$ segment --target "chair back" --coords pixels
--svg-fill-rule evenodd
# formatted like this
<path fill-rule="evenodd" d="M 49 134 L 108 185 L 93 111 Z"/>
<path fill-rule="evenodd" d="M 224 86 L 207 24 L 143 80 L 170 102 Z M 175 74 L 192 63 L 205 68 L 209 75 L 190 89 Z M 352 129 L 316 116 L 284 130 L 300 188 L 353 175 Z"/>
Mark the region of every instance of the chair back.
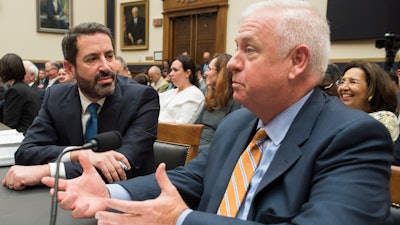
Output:
<path fill-rule="evenodd" d="M 200 124 L 179 124 L 165 123 L 159 122 L 158 127 L 157 138 L 154 144 L 154 152 L 156 164 L 157 165 L 162 162 L 165 162 L 167 170 L 172 169 L 178 166 L 182 166 L 184 165 L 197 156 L 200 140 L 200 138 L 204 125 Z"/>
<path fill-rule="evenodd" d="M 390 190 L 391 196 L 392 206 L 399 208 L 400 208 L 400 166 L 396 166 L 392 165 L 391 167 L 392 175 L 391 173 L 390 186 Z"/>

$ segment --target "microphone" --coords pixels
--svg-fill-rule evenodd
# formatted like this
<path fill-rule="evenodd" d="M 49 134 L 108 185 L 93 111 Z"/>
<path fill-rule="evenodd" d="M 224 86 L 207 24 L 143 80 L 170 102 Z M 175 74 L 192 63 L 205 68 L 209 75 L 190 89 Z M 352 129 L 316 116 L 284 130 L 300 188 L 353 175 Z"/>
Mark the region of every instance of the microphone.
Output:
<path fill-rule="evenodd" d="M 56 160 L 56 170 L 55 174 L 54 193 L 52 197 L 50 225 L 56 225 L 57 209 L 57 205 L 58 199 L 57 195 L 58 191 L 59 175 L 59 166 L 63 155 L 69 152 L 77 150 L 89 149 L 93 149 L 95 151 L 102 151 L 119 148 L 122 144 L 122 135 L 117 131 L 110 131 L 99 134 L 94 137 L 87 143 L 81 146 L 75 147 L 68 147 L 63 150 L 59 155 Z"/>

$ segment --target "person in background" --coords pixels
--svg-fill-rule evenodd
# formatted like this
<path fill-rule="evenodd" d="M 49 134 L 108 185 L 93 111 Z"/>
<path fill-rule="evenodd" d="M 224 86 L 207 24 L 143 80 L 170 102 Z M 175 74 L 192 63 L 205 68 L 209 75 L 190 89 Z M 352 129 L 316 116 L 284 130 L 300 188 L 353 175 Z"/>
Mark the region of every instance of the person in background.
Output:
<path fill-rule="evenodd" d="M 169 83 L 162 77 L 160 68 L 157 66 L 154 66 L 150 67 L 147 74 L 148 74 L 148 78 L 151 86 L 159 93 L 162 93 L 166 91 L 169 85 Z"/>
<path fill-rule="evenodd" d="M 232 84 L 232 74 L 226 67 L 231 55 L 227 54 L 219 54 L 212 58 L 205 74 L 206 78 L 206 83 L 209 89 L 205 98 L 205 104 L 198 118 L 195 123 L 205 125 L 201 135 L 199 150 L 200 152 L 208 148 L 211 141 L 218 126 L 227 115 L 241 107 L 242 106 L 232 98 L 233 91 Z"/>
<path fill-rule="evenodd" d="M 116 56 L 115 58 L 117 70 L 116 74 L 117 73 L 119 75 L 126 76 L 131 78 L 132 77 L 129 69 L 125 60 L 120 56 Z"/>
<path fill-rule="evenodd" d="M 38 88 L 45 89 L 47 87 L 49 79 L 48 78 L 46 72 L 44 68 L 41 68 L 40 70 L 39 68 L 38 77 L 36 81 L 36 84 Z"/>
<path fill-rule="evenodd" d="M 205 74 L 202 74 L 202 69 L 200 65 L 196 64 L 196 75 L 199 81 L 199 88 L 203 93 L 205 95 L 207 94 L 208 88 L 206 81 Z"/>
<path fill-rule="evenodd" d="M 205 51 L 204 53 L 203 51 L 203 63 L 200 65 L 202 74 L 205 74 L 206 71 L 210 62 L 211 55 L 209 51 Z"/>
<path fill-rule="evenodd" d="M 166 78 L 167 76 L 170 72 L 170 63 L 169 59 L 164 59 L 162 62 L 162 66 L 161 70 L 163 78 Z"/>
<path fill-rule="evenodd" d="M 397 107 L 397 99 L 395 91 L 391 83 L 391 79 L 385 70 L 375 63 L 372 63 L 361 60 L 353 61 L 345 65 L 342 78 L 341 78 L 337 92 L 341 101 L 351 108 L 361 110 L 367 113 L 384 124 L 390 133 L 393 141 L 397 139 L 399 135 L 399 127 L 396 113 Z"/>
<path fill-rule="evenodd" d="M 61 83 L 76 82 L 76 80 L 72 74 L 63 68 L 60 68 L 58 72 L 58 78 L 57 78 L 60 84 Z"/>
<path fill-rule="evenodd" d="M 132 79 L 135 81 L 139 83 L 140 84 L 148 86 L 149 84 L 149 79 L 147 74 L 142 72 L 138 74 Z"/>
<path fill-rule="evenodd" d="M 9 53 L 0 58 L 0 79 L 8 83 L 10 86 L 5 93 L 3 112 L 3 123 L 9 127 L 25 134 L 28 129 L 37 115 L 40 108 L 40 98 L 35 91 L 24 82 L 26 71 L 22 59 L 17 54 Z"/>
<path fill-rule="evenodd" d="M 45 65 L 46 77 L 49 79 L 48 84 L 46 87 L 47 90 L 50 86 L 51 86 L 59 83 L 58 78 L 58 72 L 61 67 L 59 63 L 55 61 L 49 61 L 45 63 Z"/>
<path fill-rule="evenodd" d="M 204 95 L 198 87 L 198 80 L 195 71 L 195 64 L 189 56 L 179 55 L 172 61 L 170 74 L 171 81 L 177 88 L 168 90 L 159 94 L 160 102 L 160 109 L 159 122 L 168 122 L 182 124 L 190 124 L 195 122 L 199 115 L 204 105 Z"/>
<path fill-rule="evenodd" d="M 64 56 L 64 68 L 75 76 L 76 81 L 50 87 L 46 91 L 41 110 L 28 130 L 23 141 L 15 153 L 15 165 L 10 168 L 1 183 L 11 189 L 20 190 L 30 186 L 40 185 L 42 176 L 55 176 L 56 166 L 55 160 L 64 149 L 71 146 L 80 146 L 91 141 L 93 135 L 109 131 L 119 131 L 123 138 L 121 147 L 117 149 L 108 149 L 103 151 L 89 150 L 83 150 L 89 152 L 92 164 L 97 168 L 102 175 L 104 180 L 109 183 L 154 172 L 155 168 L 153 148 L 154 141 L 156 140 L 159 109 L 159 102 L 157 93 L 153 88 L 140 85 L 126 77 L 116 75 L 115 55 L 112 37 L 109 29 L 102 24 L 92 22 L 78 24 L 66 33 L 62 41 L 62 48 Z M 73 151 L 63 156 L 60 168 L 60 177 L 71 178 L 81 175 L 83 169 L 78 162 L 79 151 Z M 97 126 L 89 126 L 91 118 L 97 118 Z M 126 165 L 127 169 L 122 168 L 120 162 Z"/>
<path fill-rule="evenodd" d="M 347 107 L 337 98 L 329 97 L 317 87 L 324 75 L 330 55 L 330 34 L 328 22 L 312 8 L 309 1 L 287 0 L 265 0 L 249 6 L 241 15 L 239 29 L 235 39 L 237 49 L 226 66 L 232 73 L 233 98 L 244 106 L 228 115 L 220 124 L 209 147 L 186 165 L 166 172 L 164 163 L 160 165 L 155 174 L 106 185 L 89 162 L 85 151 L 79 157 L 85 171 L 82 176 L 73 180 L 60 180 L 58 198 L 61 207 L 72 211 L 73 217 L 95 217 L 99 224 L 132 224 L 205 225 L 226 224 L 233 225 L 278 224 L 315 225 L 328 224 L 371 225 L 375 224 L 386 225 L 392 224 L 389 186 L 392 156 L 392 142 L 388 131 L 382 124 L 364 112 Z M 41 179 L 46 186 L 54 187 L 54 178 Z M 245 166 L 247 173 L 240 172 L 240 165 Z M 235 185 L 240 187 L 236 193 L 232 191 Z M 240 175 L 246 176 L 247 180 L 239 179 Z"/>
<path fill-rule="evenodd" d="M 24 82 L 33 89 L 38 96 L 40 100 L 40 104 L 41 106 L 44 96 L 45 90 L 41 88 L 38 88 L 35 82 L 38 78 L 38 71 L 39 71 L 36 65 L 30 61 L 28 60 L 23 60 L 24 68 L 25 66 L 25 71 Z"/>
<path fill-rule="evenodd" d="M 319 85 L 319 88 L 327 93 L 328 95 L 333 96 L 338 96 L 337 88 L 341 77 L 341 73 L 338 66 L 337 65 L 333 63 L 329 63 L 323 79 Z"/>

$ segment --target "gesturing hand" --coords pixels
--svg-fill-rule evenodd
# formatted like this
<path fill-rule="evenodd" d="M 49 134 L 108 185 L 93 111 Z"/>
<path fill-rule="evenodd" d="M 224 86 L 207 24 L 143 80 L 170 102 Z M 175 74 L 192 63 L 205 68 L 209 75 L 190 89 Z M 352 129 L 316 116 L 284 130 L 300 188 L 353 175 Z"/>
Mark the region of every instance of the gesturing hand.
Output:
<path fill-rule="evenodd" d="M 160 224 L 166 224 L 175 225 L 178 217 L 188 207 L 183 200 L 174 186 L 173 186 L 168 177 L 165 170 L 165 164 L 161 163 L 156 172 L 156 178 L 161 190 L 161 194 L 156 199 L 143 201 L 127 201 L 111 199 L 106 199 L 105 203 L 107 207 L 117 210 L 124 213 L 117 213 L 102 211 L 95 214 L 99 224 L 107 225 L 116 224 L 122 225 L 127 224 L 143 225 Z"/>
<path fill-rule="evenodd" d="M 76 218 L 93 217 L 97 211 L 105 210 L 107 209 L 106 202 L 106 198 L 109 198 L 109 194 L 104 182 L 89 160 L 87 151 L 80 151 L 79 160 L 83 169 L 83 174 L 79 177 L 69 180 L 59 179 L 59 185 L 58 200 L 60 203 L 60 207 L 67 210 L 72 210 L 72 216 Z M 54 195 L 54 178 L 48 177 L 44 177 L 41 182 L 52 188 L 49 194 Z"/>

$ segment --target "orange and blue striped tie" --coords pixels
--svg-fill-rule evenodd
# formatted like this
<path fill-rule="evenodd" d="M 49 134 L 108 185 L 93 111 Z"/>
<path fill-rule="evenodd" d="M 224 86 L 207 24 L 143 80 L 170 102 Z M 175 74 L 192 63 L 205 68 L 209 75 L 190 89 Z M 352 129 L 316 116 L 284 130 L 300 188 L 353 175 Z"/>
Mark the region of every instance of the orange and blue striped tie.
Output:
<path fill-rule="evenodd" d="M 267 136 L 265 129 L 261 128 L 257 132 L 245 150 L 240 157 L 234 169 L 230 180 L 219 208 L 217 214 L 230 217 L 235 217 L 240 207 L 249 186 L 249 184 L 254 172 L 257 167 L 262 155 L 262 151 L 258 145 L 257 146 L 257 141 L 261 140 L 266 138 Z"/>

